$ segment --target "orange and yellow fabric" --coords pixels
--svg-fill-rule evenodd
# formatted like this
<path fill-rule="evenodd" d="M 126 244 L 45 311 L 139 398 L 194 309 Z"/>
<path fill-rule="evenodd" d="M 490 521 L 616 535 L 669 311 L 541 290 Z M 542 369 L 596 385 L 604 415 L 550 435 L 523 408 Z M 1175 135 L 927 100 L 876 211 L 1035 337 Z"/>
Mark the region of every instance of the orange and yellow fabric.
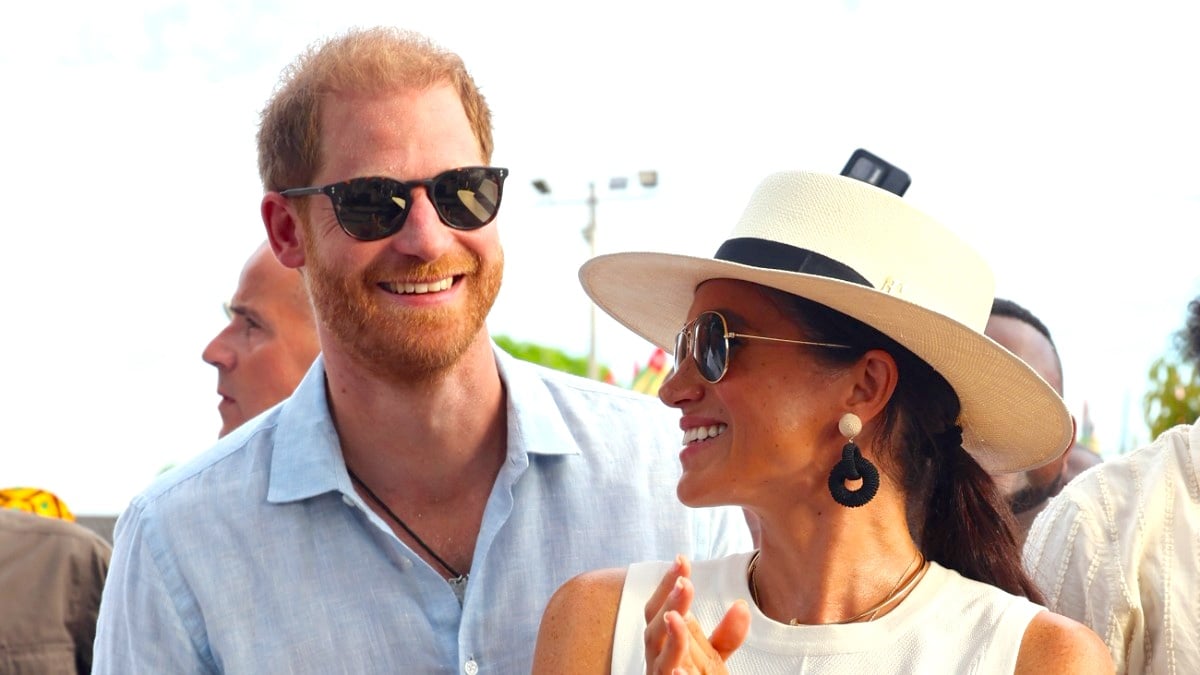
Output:
<path fill-rule="evenodd" d="M 29 487 L 0 488 L 0 508 L 19 510 L 37 515 L 71 521 L 75 521 L 75 517 L 64 502 L 51 492 L 40 488 Z"/>

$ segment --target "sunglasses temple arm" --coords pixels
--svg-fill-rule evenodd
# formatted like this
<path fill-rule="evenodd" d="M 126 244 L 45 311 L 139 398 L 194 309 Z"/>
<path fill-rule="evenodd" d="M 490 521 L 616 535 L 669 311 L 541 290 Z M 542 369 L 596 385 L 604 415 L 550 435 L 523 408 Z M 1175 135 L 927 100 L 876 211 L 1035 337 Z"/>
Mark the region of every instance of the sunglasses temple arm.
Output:
<path fill-rule="evenodd" d="M 315 195 L 323 193 L 323 188 L 319 187 L 306 187 L 302 188 L 295 188 L 283 190 L 279 194 L 289 197 L 308 196 Z"/>

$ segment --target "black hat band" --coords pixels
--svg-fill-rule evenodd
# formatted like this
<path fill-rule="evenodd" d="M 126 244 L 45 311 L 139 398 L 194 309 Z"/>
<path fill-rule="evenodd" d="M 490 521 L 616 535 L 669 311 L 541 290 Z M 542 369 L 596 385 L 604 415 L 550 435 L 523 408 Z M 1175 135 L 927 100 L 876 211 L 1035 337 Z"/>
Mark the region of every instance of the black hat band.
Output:
<path fill-rule="evenodd" d="M 724 242 L 715 255 L 715 259 L 757 267 L 827 277 L 874 288 L 868 280 L 852 268 L 838 261 L 816 252 L 782 243 L 756 238 L 734 238 Z"/>

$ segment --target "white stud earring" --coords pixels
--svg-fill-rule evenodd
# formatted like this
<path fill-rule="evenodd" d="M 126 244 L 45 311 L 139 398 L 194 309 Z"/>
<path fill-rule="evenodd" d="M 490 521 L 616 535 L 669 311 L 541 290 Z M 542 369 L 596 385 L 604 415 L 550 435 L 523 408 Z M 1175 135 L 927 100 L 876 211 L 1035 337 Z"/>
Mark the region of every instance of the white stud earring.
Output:
<path fill-rule="evenodd" d="M 861 433 L 862 425 L 861 419 L 855 414 L 847 412 L 841 417 L 838 424 L 839 432 L 848 440 L 852 440 Z"/>

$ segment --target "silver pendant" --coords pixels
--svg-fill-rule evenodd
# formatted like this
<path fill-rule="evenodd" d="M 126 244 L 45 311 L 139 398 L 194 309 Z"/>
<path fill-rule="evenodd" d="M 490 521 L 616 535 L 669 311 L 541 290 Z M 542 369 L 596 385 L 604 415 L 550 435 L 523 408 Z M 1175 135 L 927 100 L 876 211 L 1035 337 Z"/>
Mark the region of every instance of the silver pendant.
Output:
<path fill-rule="evenodd" d="M 465 573 L 458 576 L 447 579 L 447 581 L 458 600 L 460 606 L 463 604 L 469 575 Z"/>

